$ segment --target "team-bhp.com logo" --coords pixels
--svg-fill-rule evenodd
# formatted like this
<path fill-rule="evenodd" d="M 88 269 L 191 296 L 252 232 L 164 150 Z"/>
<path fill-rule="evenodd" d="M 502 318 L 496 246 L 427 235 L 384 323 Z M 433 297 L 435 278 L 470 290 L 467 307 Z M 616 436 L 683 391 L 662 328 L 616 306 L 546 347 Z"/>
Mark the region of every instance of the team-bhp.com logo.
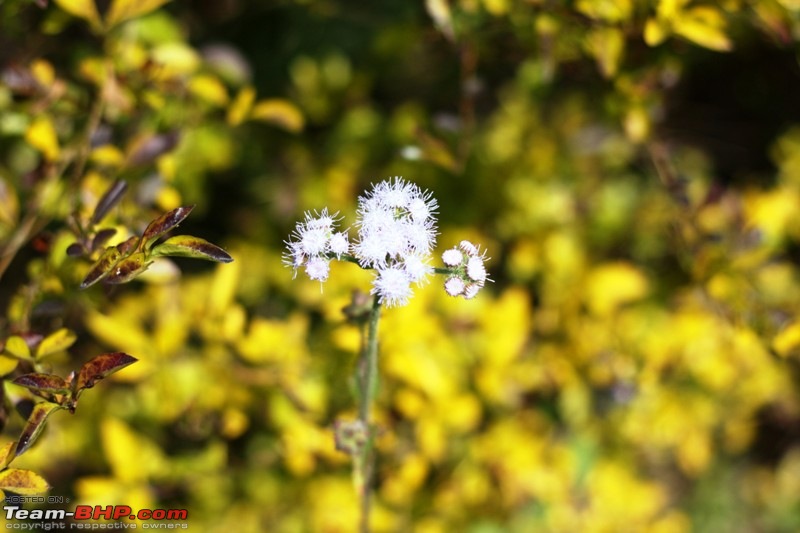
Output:
<path fill-rule="evenodd" d="M 135 529 L 139 526 L 143 529 L 188 529 L 188 511 L 184 509 L 142 509 L 134 512 L 130 506 L 122 505 L 93 506 L 87 505 L 77 505 L 74 511 L 67 511 L 63 509 L 40 509 L 28 510 L 12 505 L 7 505 L 3 507 L 7 521 L 28 521 L 23 523 L 19 522 L 6 524 L 6 529 L 17 529 L 26 530 L 39 529 L 43 530 L 58 529 Z M 125 520 L 152 521 L 139 524 Z M 117 522 L 97 522 L 101 520 L 113 520 Z M 70 520 L 69 525 L 64 521 Z"/>

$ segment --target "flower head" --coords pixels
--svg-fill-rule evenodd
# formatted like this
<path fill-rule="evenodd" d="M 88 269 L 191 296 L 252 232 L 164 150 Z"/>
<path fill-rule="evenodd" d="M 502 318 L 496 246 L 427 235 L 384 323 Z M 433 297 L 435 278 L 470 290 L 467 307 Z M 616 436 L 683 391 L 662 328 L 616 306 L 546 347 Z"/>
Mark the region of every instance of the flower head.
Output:
<path fill-rule="evenodd" d="M 436 236 L 436 221 L 435 216 L 438 204 L 428 191 L 424 192 L 416 185 L 397 177 L 392 181 L 388 180 L 379 183 L 358 199 L 358 216 L 357 223 L 359 239 L 354 248 L 355 254 L 362 266 L 378 268 L 397 262 L 409 254 L 429 254 L 435 244 Z"/>
<path fill-rule="evenodd" d="M 442 255 L 442 260 L 449 269 L 450 275 L 445 282 L 445 291 L 451 296 L 461 296 L 466 299 L 474 298 L 487 281 L 492 281 L 488 276 L 484 263 L 488 260 L 485 251 L 480 251 L 480 247 L 468 241 L 464 240 L 456 247 L 446 250 Z"/>
<path fill-rule="evenodd" d="M 305 266 L 305 271 L 310 278 L 322 282 L 327 280 L 330 269 L 330 253 L 339 256 L 348 251 L 349 243 L 345 234 L 333 231 L 337 223 L 337 213 L 329 214 L 327 208 L 319 212 L 306 212 L 302 222 L 298 222 L 290 238 L 286 243 L 288 251 L 284 253 L 284 263 L 293 268 L 295 277 L 299 267 Z"/>
<path fill-rule="evenodd" d="M 411 280 L 405 269 L 400 266 L 391 266 L 378 271 L 371 293 L 377 295 L 382 303 L 390 307 L 397 305 L 406 305 L 409 299 L 412 295 Z"/>
<path fill-rule="evenodd" d="M 387 305 L 405 305 L 412 294 L 410 283 L 423 283 L 433 270 L 428 264 L 428 258 L 435 244 L 436 236 L 436 216 L 438 204 L 429 192 L 422 190 L 416 185 L 397 177 L 392 180 L 385 180 L 373 186 L 371 190 L 359 197 L 357 214 L 358 240 L 353 246 L 354 255 L 363 268 L 374 268 L 378 271 L 374 284 L 373 293 L 378 295 Z"/>

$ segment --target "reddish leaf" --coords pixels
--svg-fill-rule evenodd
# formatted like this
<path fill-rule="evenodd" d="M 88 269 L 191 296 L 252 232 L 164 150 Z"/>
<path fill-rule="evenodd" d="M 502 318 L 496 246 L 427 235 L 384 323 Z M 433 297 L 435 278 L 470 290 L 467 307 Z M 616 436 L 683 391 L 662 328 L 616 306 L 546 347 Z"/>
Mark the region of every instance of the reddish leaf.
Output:
<path fill-rule="evenodd" d="M 106 192 L 100 200 L 95 208 L 91 220 L 93 224 L 98 222 L 103 219 L 110 209 L 114 207 L 121 199 L 127 189 L 127 183 L 121 180 L 117 180 Z"/>
<path fill-rule="evenodd" d="M 48 417 L 55 411 L 62 408 L 59 405 L 47 402 L 41 402 L 35 405 L 18 440 L 15 456 L 20 455 L 29 449 L 41 432 Z"/>
<path fill-rule="evenodd" d="M 139 252 L 117 262 L 110 273 L 106 277 L 104 281 L 110 284 L 120 284 L 128 282 L 132 280 L 146 270 L 149 265 L 143 252 Z"/>
<path fill-rule="evenodd" d="M 96 250 L 100 248 L 106 244 L 106 242 L 118 231 L 114 228 L 106 228 L 97 232 L 92 240 L 91 246 L 92 250 Z"/>
<path fill-rule="evenodd" d="M 232 257 L 221 248 L 198 237 L 184 235 L 180 235 L 169 238 L 152 250 L 152 256 L 163 256 L 186 257 L 209 260 L 224 263 L 228 263 L 233 261 Z"/>
<path fill-rule="evenodd" d="M 85 289 L 96 283 L 108 275 L 119 260 L 121 255 L 117 247 L 108 247 L 103 253 L 98 260 L 92 267 L 80 286 L 81 289 Z"/>
<path fill-rule="evenodd" d="M 55 394 L 66 394 L 70 392 L 70 387 L 64 379 L 56 375 L 36 373 L 30 373 L 18 377 L 13 380 L 13 383 L 29 389 L 34 392 L 43 392 Z"/>
<path fill-rule="evenodd" d="M 153 135 L 136 143 L 132 148 L 127 161 L 128 165 L 134 166 L 151 164 L 160 156 L 170 151 L 176 146 L 180 139 L 180 135 L 178 131 L 175 131 L 166 133 Z M 132 5 L 136 5 L 138 3 L 132 2 L 128 2 Z"/>
<path fill-rule="evenodd" d="M 179 207 L 157 218 L 150 223 L 143 234 L 142 238 L 146 242 L 151 242 L 177 226 L 187 217 L 194 207 L 194 205 L 185 207 Z"/>
<path fill-rule="evenodd" d="M 126 240 L 116 245 L 116 248 L 122 257 L 126 255 L 137 247 L 140 241 L 140 238 L 136 236 L 132 236 Z"/>
<path fill-rule="evenodd" d="M 75 388 L 75 392 L 85 389 L 93 387 L 96 382 L 108 376 L 137 361 L 137 359 L 129 355 L 122 352 L 113 352 L 99 355 L 82 366 L 78 374 Z"/>
<path fill-rule="evenodd" d="M 80 257 L 86 253 L 86 248 L 80 243 L 76 242 L 69 245 L 66 250 L 66 254 L 70 257 Z"/>

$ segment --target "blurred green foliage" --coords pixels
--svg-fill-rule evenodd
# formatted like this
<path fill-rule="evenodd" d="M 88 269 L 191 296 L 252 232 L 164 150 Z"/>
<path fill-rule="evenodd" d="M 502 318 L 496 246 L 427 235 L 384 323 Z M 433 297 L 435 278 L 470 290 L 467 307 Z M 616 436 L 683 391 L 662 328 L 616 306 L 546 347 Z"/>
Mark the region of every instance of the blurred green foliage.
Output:
<path fill-rule="evenodd" d="M 76 344 L 47 358 L 60 376 L 102 351 L 123 351 L 140 360 L 83 397 L 77 415 L 52 417 L 35 446 L 13 465 L 40 473 L 56 493 L 81 503 L 189 509 L 190 526 L 202 531 L 353 531 L 359 515 L 346 456 L 334 449 L 333 421 L 355 416 L 348 380 L 358 350 L 359 334 L 341 315 L 354 289 L 368 287 L 369 274 L 352 265 L 335 265 L 323 294 L 315 282 L 297 280 L 280 264 L 283 241 L 304 209 L 326 206 L 352 216 L 357 195 L 368 183 L 400 174 L 434 193 L 439 202 L 442 247 L 468 237 L 489 249 L 492 284 L 472 303 L 448 298 L 436 282 L 418 292 L 408 307 L 386 311 L 382 325 L 379 459 L 374 531 L 446 532 L 797 531 L 800 527 L 800 321 L 797 317 L 800 288 L 800 108 L 797 104 L 800 3 L 790 0 L 616 0 L 546 1 L 470 0 L 382 1 L 358 5 L 334 0 L 182 1 L 7 0 L 0 4 L 0 253 L 3 344 L 16 335 L 75 331 Z M 92 262 L 68 257 L 72 221 L 89 220 L 102 195 L 120 178 L 130 191 L 104 221 L 118 230 L 110 246 L 142 233 L 154 217 L 183 205 L 198 204 L 186 230 L 224 245 L 236 262 L 214 268 L 160 261 L 135 282 L 113 290 L 78 289 Z M 14 439 L 25 421 L 9 409 L 4 438 Z M 6 382 L 7 404 L 25 392 Z M 0 366 L 9 381 L 16 370 L 4 355 Z"/>

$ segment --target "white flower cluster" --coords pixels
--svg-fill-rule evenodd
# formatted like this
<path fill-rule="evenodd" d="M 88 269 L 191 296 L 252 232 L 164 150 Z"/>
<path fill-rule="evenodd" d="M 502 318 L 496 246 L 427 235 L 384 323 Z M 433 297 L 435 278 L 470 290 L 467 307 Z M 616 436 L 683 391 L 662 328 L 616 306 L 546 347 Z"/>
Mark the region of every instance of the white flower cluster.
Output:
<path fill-rule="evenodd" d="M 427 264 L 436 240 L 436 211 L 438 204 L 428 191 L 423 191 L 413 183 L 406 182 L 399 177 L 392 181 L 384 181 L 374 186 L 371 191 L 358 199 L 358 216 L 357 223 L 359 238 L 353 247 L 355 256 L 363 268 L 375 268 L 377 274 L 372 291 L 388 306 L 405 305 L 412 294 L 411 284 L 424 282 L 433 269 Z"/>
<path fill-rule="evenodd" d="M 485 251 L 481 252 L 479 247 L 464 239 L 458 246 L 447 250 L 442 254 L 442 261 L 452 270 L 445 283 L 445 290 L 449 295 L 454 297 L 461 296 L 466 299 L 474 298 L 487 281 L 492 281 L 488 276 L 485 267 L 487 259 Z"/>
<path fill-rule="evenodd" d="M 359 197 L 357 215 L 358 241 L 351 244 L 345 232 L 336 232 L 337 213 L 331 214 L 325 208 L 319 213 L 306 212 L 304 221 L 298 223 L 287 244 L 288 252 L 284 254 L 284 262 L 296 271 L 303 266 L 309 278 L 323 282 L 328 279 L 331 259 L 344 257 L 357 263 L 363 268 L 374 269 L 376 274 L 371 293 L 377 295 L 381 303 L 388 306 L 405 305 L 413 294 L 412 284 L 422 284 L 434 270 L 428 263 L 436 240 L 436 217 L 438 204 L 429 191 L 422 190 L 416 185 L 397 177 L 373 186 L 372 190 Z M 484 252 L 468 241 L 462 241 L 458 247 L 446 251 L 442 256 L 449 275 L 444 288 L 452 296 L 474 297 L 488 279 L 484 263 L 487 259 Z"/>
<path fill-rule="evenodd" d="M 294 240 L 287 241 L 288 253 L 284 255 L 284 262 L 288 265 L 293 267 L 295 277 L 298 268 L 305 265 L 305 270 L 310 279 L 322 282 L 327 281 L 330 270 L 330 262 L 331 256 L 340 257 L 348 252 L 350 246 L 347 235 L 341 232 L 335 232 L 334 229 L 339 219 L 336 218 L 337 213 L 329 214 L 326 207 L 319 213 L 306 212 L 304 221 L 297 224 L 292 236 Z"/>

